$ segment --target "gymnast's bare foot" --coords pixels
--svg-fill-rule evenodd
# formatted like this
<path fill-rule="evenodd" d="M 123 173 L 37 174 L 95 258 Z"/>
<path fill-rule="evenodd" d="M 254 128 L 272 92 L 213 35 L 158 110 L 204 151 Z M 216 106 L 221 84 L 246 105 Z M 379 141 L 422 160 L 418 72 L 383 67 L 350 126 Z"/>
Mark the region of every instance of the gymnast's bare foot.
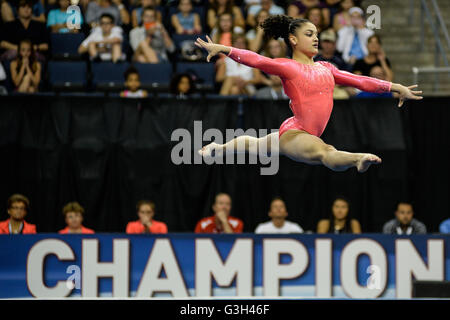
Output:
<path fill-rule="evenodd" d="M 360 172 L 364 172 L 373 164 L 379 164 L 383 161 L 378 156 L 371 154 L 363 154 L 361 158 L 358 161 L 356 166 L 359 173 Z"/>
<path fill-rule="evenodd" d="M 218 153 L 222 151 L 221 145 L 213 142 L 203 147 L 202 149 L 198 150 L 198 152 L 201 156 L 205 158 L 214 157 L 220 154 Z"/>

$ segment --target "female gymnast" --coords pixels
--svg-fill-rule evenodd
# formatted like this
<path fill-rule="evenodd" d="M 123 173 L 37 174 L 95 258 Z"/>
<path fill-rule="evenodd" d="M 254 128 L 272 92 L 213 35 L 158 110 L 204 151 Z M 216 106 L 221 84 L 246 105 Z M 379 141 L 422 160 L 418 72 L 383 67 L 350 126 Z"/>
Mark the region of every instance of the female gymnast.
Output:
<path fill-rule="evenodd" d="M 315 165 L 322 164 L 334 171 L 343 171 L 355 166 L 359 172 L 364 172 L 373 164 L 378 164 L 382 162 L 378 156 L 367 153 L 351 153 L 338 150 L 332 146 L 327 144 L 320 138 L 328 122 L 333 106 L 333 91 L 335 83 L 346 86 L 352 86 L 364 91 L 373 92 L 397 92 L 399 99 L 398 107 L 402 106 L 404 101 L 408 99 L 422 100 L 421 91 L 412 91 L 417 85 L 406 87 L 402 85 L 364 76 L 356 75 L 339 70 L 333 65 L 327 62 L 314 62 L 313 58 L 318 52 L 318 39 L 316 26 L 305 19 L 296 19 L 283 15 L 275 15 L 266 19 L 261 25 L 266 35 L 277 39 L 282 36 L 292 54 L 292 59 L 286 58 L 268 58 L 248 50 L 244 50 L 213 43 L 207 35 L 207 42 L 200 38 L 196 39 L 196 45 L 208 51 L 207 61 L 219 53 L 225 54 L 235 61 L 281 78 L 285 92 L 291 100 L 289 104 L 294 116 L 285 120 L 280 127 L 279 131 L 260 138 L 242 135 L 224 144 L 211 143 L 203 147 L 198 153 L 204 157 L 208 157 L 240 152 L 257 153 L 260 147 L 272 154 L 276 153 L 285 155 L 295 161 Z M 271 149 L 274 145 L 278 146 L 277 150 Z M 278 144 L 271 140 L 279 139 Z"/>

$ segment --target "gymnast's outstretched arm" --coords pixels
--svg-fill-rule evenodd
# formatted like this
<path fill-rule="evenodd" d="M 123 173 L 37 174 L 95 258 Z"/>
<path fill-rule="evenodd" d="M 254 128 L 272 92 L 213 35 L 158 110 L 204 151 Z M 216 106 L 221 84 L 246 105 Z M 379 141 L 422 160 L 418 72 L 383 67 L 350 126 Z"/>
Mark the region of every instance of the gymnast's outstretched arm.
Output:
<path fill-rule="evenodd" d="M 239 63 L 258 69 L 266 73 L 278 76 L 285 79 L 290 79 L 296 76 L 299 71 L 299 65 L 294 60 L 285 58 L 277 58 L 273 59 L 258 54 L 253 51 L 231 47 L 213 43 L 207 35 L 208 43 L 200 38 L 196 39 L 196 45 L 207 50 L 208 54 L 207 61 L 209 62 L 211 58 L 217 54 L 222 53 Z"/>
<path fill-rule="evenodd" d="M 329 69 L 333 74 L 336 84 L 347 86 L 351 86 L 367 92 L 376 92 L 380 93 L 385 92 L 397 92 L 399 95 L 399 102 L 398 106 L 401 107 L 404 101 L 408 99 L 421 100 L 423 97 L 419 95 L 423 92 L 410 90 L 418 86 L 414 85 L 406 87 L 400 84 L 378 79 L 371 77 L 353 74 L 345 71 L 340 70 L 330 63 L 321 61 L 320 63 Z"/>

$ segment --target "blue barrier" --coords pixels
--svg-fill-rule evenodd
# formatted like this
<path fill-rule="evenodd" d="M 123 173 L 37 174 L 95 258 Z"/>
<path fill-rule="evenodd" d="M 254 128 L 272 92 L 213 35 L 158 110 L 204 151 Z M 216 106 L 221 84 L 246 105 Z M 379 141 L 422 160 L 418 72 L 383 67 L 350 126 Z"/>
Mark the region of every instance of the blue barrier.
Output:
<path fill-rule="evenodd" d="M 39 234 L 35 235 L 0 235 L 0 298 L 49 297 L 172 297 L 205 297 L 210 296 L 342 298 L 411 298 L 412 279 L 441 281 L 450 279 L 450 237 L 445 235 L 397 236 L 374 234 L 352 235 L 259 235 L 251 234 L 229 235 L 202 235 L 188 234 L 142 235 L 110 234 L 80 235 Z"/>

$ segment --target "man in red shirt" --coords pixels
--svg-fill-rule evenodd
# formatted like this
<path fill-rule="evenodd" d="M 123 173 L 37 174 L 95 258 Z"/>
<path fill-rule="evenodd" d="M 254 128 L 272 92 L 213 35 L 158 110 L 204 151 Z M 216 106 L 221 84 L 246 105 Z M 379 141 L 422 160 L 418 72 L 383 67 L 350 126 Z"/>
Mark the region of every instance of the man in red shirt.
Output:
<path fill-rule="evenodd" d="M 27 223 L 24 219 L 28 212 L 30 203 L 27 197 L 20 194 L 13 194 L 8 200 L 7 206 L 10 219 L 0 222 L 0 234 L 36 234 L 36 226 L 32 224 Z"/>
<path fill-rule="evenodd" d="M 87 228 L 82 225 L 83 220 L 84 208 L 77 202 L 70 202 L 64 206 L 63 210 L 63 214 L 67 225 L 67 227 L 59 231 L 60 234 L 94 234 L 94 230 Z"/>
<path fill-rule="evenodd" d="M 231 199 L 229 195 L 225 193 L 220 193 L 216 195 L 214 205 L 213 203 L 212 209 L 215 214 L 212 216 L 201 219 L 197 224 L 195 229 L 195 233 L 242 233 L 243 229 L 243 223 L 240 219 L 230 216 L 231 206 Z"/>
<path fill-rule="evenodd" d="M 132 234 L 133 233 L 167 233 L 168 229 L 165 223 L 153 220 L 155 213 L 155 204 L 151 201 L 146 200 L 142 200 L 137 203 L 136 207 L 139 220 L 131 222 L 129 222 L 126 228 L 126 233 Z"/>

